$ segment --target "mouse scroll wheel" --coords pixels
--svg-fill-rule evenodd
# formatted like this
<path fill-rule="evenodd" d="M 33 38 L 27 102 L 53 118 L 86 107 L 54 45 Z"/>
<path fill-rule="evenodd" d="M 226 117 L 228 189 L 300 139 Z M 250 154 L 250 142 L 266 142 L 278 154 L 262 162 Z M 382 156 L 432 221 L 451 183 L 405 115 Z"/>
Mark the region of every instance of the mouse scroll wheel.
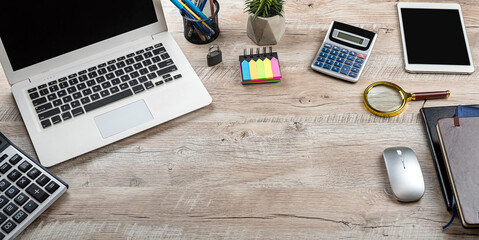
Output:
<path fill-rule="evenodd" d="M 402 151 L 400 150 L 396 150 L 396 151 L 398 155 L 402 156 Z"/>

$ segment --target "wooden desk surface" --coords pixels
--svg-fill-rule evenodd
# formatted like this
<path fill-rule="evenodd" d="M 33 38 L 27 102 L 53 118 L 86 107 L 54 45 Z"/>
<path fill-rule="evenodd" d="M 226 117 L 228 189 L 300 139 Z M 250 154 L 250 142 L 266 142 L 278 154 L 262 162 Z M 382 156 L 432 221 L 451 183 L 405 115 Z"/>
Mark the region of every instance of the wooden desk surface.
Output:
<path fill-rule="evenodd" d="M 290 0 L 285 3 L 286 33 L 274 50 L 278 52 L 284 76 L 280 84 L 241 86 L 237 59 L 245 47 L 256 47 L 246 35 L 246 16 L 242 0 L 221 1 L 220 20 L 221 35 L 215 42 L 223 52 L 223 63 L 211 68 L 206 66 L 205 58 L 209 45 L 192 45 L 183 38 L 182 17 L 169 1 L 162 0 L 170 30 L 213 98 L 212 104 L 200 110 L 56 166 L 49 168 L 70 185 L 69 191 L 24 232 L 21 239 L 121 239 L 268 238 L 412 238 L 477 238 L 479 231 L 463 229 L 458 218 L 447 231 L 440 228 L 449 221 L 451 214 L 446 210 L 419 113 L 420 107 L 479 103 L 478 71 L 471 75 L 409 74 L 404 71 L 396 5 L 396 1 Z M 312 71 L 309 67 L 333 19 L 376 31 L 379 35 L 362 78 L 355 84 L 334 79 Z M 382 156 L 384 148 L 401 145 L 413 148 L 419 159 L 425 179 L 426 193 L 420 201 L 406 204 L 397 202 L 392 194 Z M 451 90 L 450 99 L 411 102 L 403 114 L 393 118 L 377 118 L 364 108 L 361 97 L 366 86 L 380 80 L 394 81 L 408 91 Z M 0 72 L 0 130 L 29 154 L 36 156 L 3 72 Z M 472 0 L 461 1 L 464 18 L 474 60 L 479 63 L 479 2 Z"/>

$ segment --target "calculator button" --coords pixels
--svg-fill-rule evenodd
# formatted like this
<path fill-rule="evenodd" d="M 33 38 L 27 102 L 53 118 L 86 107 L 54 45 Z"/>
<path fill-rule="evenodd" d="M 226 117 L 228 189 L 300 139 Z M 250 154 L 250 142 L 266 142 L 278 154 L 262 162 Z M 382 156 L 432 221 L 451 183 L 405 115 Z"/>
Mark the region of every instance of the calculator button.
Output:
<path fill-rule="evenodd" d="M 346 65 L 344 65 L 341 69 L 340 73 L 346 75 L 347 75 L 351 67 Z"/>
<path fill-rule="evenodd" d="M 322 67 L 323 63 L 319 62 L 315 62 L 315 66 Z"/>
<path fill-rule="evenodd" d="M 14 165 L 16 165 L 19 161 L 23 159 L 20 155 L 16 154 L 11 158 L 10 158 L 9 162 Z"/>
<path fill-rule="evenodd" d="M 38 204 L 37 204 L 32 200 L 30 200 L 24 207 L 24 208 L 28 213 L 32 213 L 38 206 Z"/>
<path fill-rule="evenodd" d="M 14 201 L 21 206 L 22 205 L 27 201 L 29 200 L 29 197 L 23 193 L 20 194 L 16 197 Z"/>
<path fill-rule="evenodd" d="M 338 62 L 343 63 L 344 62 L 344 58 L 339 58 L 339 57 L 335 60 Z"/>
<path fill-rule="evenodd" d="M 32 183 L 26 190 L 27 193 L 29 194 L 39 202 L 42 203 L 50 196 L 38 186 L 34 183 Z"/>
<path fill-rule="evenodd" d="M 357 53 L 353 51 L 352 51 L 348 54 L 355 57 L 357 56 Z"/>
<path fill-rule="evenodd" d="M 340 48 L 336 46 L 333 46 L 333 50 L 338 51 L 340 51 Z"/>
<path fill-rule="evenodd" d="M 8 188 L 11 184 L 10 182 L 5 179 L 1 179 L 3 180 L 0 180 L 0 191 L 3 191 Z"/>
<path fill-rule="evenodd" d="M 363 59 L 365 59 L 366 56 L 362 54 L 358 54 L 357 57 Z"/>
<path fill-rule="evenodd" d="M 19 210 L 13 217 L 13 218 L 17 223 L 21 223 L 27 216 L 27 214 L 21 210 Z"/>
<path fill-rule="evenodd" d="M 343 48 L 342 50 L 341 48 L 341 52 L 347 54 L 349 51 L 348 50 Z"/>
<path fill-rule="evenodd" d="M 336 72 L 339 72 L 340 69 L 337 67 L 333 67 L 332 70 Z"/>
<path fill-rule="evenodd" d="M 0 162 L 6 159 L 8 156 L 7 154 L 3 154 L 0 158 Z"/>
<path fill-rule="evenodd" d="M 21 173 L 14 169 L 15 170 L 13 170 L 8 174 L 8 178 L 13 181 L 16 181 L 21 175 Z"/>
<path fill-rule="evenodd" d="M 327 57 L 327 54 L 323 52 L 322 52 L 318 55 L 321 57 Z"/>
<path fill-rule="evenodd" d="M 334 55 L 338 55 L 338 51 L 334 50 L 332 50 L 330 54 Z"/>
<path fill-rule="evenodd" d="M 13 203 L 9 203 L 3 210 L 6 214 L 10 216 L 11 215 L 19 208 L 14 204 Z"/>
<path fill-rule="evenodd" d="M 346 60 L 345 63 L 347 65 L 351 65 L 354 63 L 352 61 L 348 60 Z"/>
<path fill-rule="evenodd" d="M 355 78 L 357 77 L 357 74 L 352 72 L 351 73 L 350 71 L 349 76 Z"/>
<path fill-rule="evenodd" d="M 353 66 L 357 68 L 361 68 L 362 65 L 358 63 L 354 63 Z"/>
<path fill-rule="evenodd" d="M 318 57 L 317 61 L 324 62 L 325 60 L 325 58 L 323 57 Z"/>
<path fill-rule="evenodd" d="M 3 231 L 7 232 L 5 233 L 10 233 L 17 225 L 10 220 L 9 220 L 1 227 Z"/>
<path fill-rule="evenodd" d="M 326 59 L 326 63 L 331 65 L 335 62 L 333 61 L 328 59 L 327 61 Z"/>
<path fill-rule="evenodd" d="M 9 200 L 4 196 L 2 196 L 4 195 L 0 196 L 0 208 L 1 208 L 7 204 Z"/>
<path fill-rule="evenodd" d="M 346 58 L 347 54 L 343 53 L 339 53 L 339 57 L 344 58 Z"/>
<path fill-rule="evenodd" d="M 359 69 L 355 68 L 353 68 L 352 67 L 351 72 L 358 73 L 359 73 Z"/>
<path fill-rule="evenodd" d="M 347 59 L 351 61 L 354 61 L 355 59 L 356 58 L 352 56 L 348 56 Z"/>
<path fill-rule="evenodd" d="M 20 166 L 18 168 L 23 172 L 25 172 L 29 170 L 32 166 L 31 164 L 26 161 L 22 162 Z"/>
<path fill-rule="evenodd" d="M 331 70 L 329 69 L 331 69 L 331 65 L 327 64 L 324 64 L 323 68 Z"/>
<path fill-rule="evenodd" d="M 35 180 L 34 179 L 37 177 L 42 173 L 38 170 L 39 169 L 34 168 L 27 174 L 31 179 Z"/>
<path fill-rule="evenodd" d="M 51 181 L 45 188 L 49 193 L 53 194 L 59 187 L 60 186 L 53 181 Z"/>
<path fill-rule="evenodd" d="M 362 59 L 358 58 L 354 61 L 360 64 L 361 64 L 365 61 Z"/>
<path fill-rule="evenodd" d="M 336 58 L 337 57 L 333 55 L 329 55 L 328 58 L 328 59 L 335 60 Z"/>
<path fill-rule="evenodd" d="M 6 216 L 2 213 L 0 213 L 0 224 L 4 222 L 6 220 L 7 220 L 8 217 Z"/>
<path fill-rule="evenodd" d="M 18 182 L 17 180 L 17 184 L 16 182 L 17 186 L 19 186 L 20 188 L 24 188 L 32 181 L 25 176 L 23 176 Z"/>
<path fill-rule="evenodd" d="M 333 46 L 331 44 L 325 43 L 324 46 L 326 48 L 330 48 Z"/>
<path fill-rule="evenodd" d="M 40 176 L 41 177 L 37 179 L 36 182 L 41 186 L 43 186 L 50 181 L 50 178 L 43 174 L 44 175 Z"/>
<path fill-rule="evenodd" d="M 334 66 L 339 67 L 343 66 L 342 65 L 340 62 L 336 62 L 335 61 Z"/>
<path fill-rule="evenodd" d="M 19 189 L 14 186 L 12 186 L 6 191 L 6 195 L 10 198 L 13 198 L 14 197 L 19 193 Z"/>
<path fill-rule="evenodd" d="M 330 51 L 331 50 L 327 48 L 323 48 L 322 51 L 322 52 L 329 53 Z"/>

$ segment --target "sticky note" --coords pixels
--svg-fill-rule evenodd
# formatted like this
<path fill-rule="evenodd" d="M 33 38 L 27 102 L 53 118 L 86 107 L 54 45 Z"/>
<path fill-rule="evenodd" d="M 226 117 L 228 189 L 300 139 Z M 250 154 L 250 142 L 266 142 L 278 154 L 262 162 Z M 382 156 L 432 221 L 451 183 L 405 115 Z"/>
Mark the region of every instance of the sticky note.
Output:
<path fill-rule="evenodd" d="M 250 70 L 249 68 L 249 64 L 246 60 L 243 60 L 242 64 L 241 62 L 241 72 L 243 81 L 247 81 L 251 80 Z"/>
<path fill-rule="evenodd" d="M 265 79 L 264 63 L 263 62 L 261 59 L 258 59 L 256 62 L 257 69 L 258 79 Z"/>
<path fill-rule="evenodd" d="M 256 80 L 258 79 L 257 68 L 256 62 L 253 60 L 252 59 L 249 63 L 250 72 L 251 80 Z"/>
<path fill-rule="evenodd" d="M 273 74 L 272 70 L 271 61 L 267 58 L 265 58 L 264 62 L 263 60 L 264 66 L 265 79 L 273 79 Z"/>
<path fill-rule="evenodd" d="M 281 77 L 281 73 L 280 71 L 278 59 L 277 60 L 274 56 L 271 60 L 271 63 L 273 75 L 273 79 L 280 79 Z"/>

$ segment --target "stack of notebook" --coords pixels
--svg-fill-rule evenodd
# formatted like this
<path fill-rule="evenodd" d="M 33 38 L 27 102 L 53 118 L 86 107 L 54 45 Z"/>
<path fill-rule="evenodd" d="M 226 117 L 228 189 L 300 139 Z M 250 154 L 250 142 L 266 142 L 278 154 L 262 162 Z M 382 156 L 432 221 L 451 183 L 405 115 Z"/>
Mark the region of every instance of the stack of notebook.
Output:
<path fill-rule="evenodd" d="M 253 49 L 250 49 L 250 53 L 248 56 L 246 48 L 244 51 L 244 55 L 239 56 L 239 60 L 241 73 L 241 83 L 246 84 L 267 83 L 280 82 L 281 78 L 281 73 L 279 64 L 278 55 L 276 52 L 272 52 L 272 47 L 270 47 L 269 53 L 266 53 L 266 47 L 263 48 L 263 52 L 261 55 L 258 47 L 257 49 L 257 53 L 253 55 Z"/>
<path fill-rule="evenodd" d="M 479 117 L 474 117 L 479 115 L 479 108 L 459 106 L 457 107 L 447 107 L 425 108 L 421 109 L 425 123 L 432 150 L 433 156 L 435 160 L 439 178 L 443 189 L 448 207 L 452 207 L 452 198 L 456 198 L 456 206 L 463 225 L 465 227 L 479 227 L 479 185 L 479 174 L 475 173 L 479 170 Z M 431 129 L 434 125 L 434 131 Z"/>

